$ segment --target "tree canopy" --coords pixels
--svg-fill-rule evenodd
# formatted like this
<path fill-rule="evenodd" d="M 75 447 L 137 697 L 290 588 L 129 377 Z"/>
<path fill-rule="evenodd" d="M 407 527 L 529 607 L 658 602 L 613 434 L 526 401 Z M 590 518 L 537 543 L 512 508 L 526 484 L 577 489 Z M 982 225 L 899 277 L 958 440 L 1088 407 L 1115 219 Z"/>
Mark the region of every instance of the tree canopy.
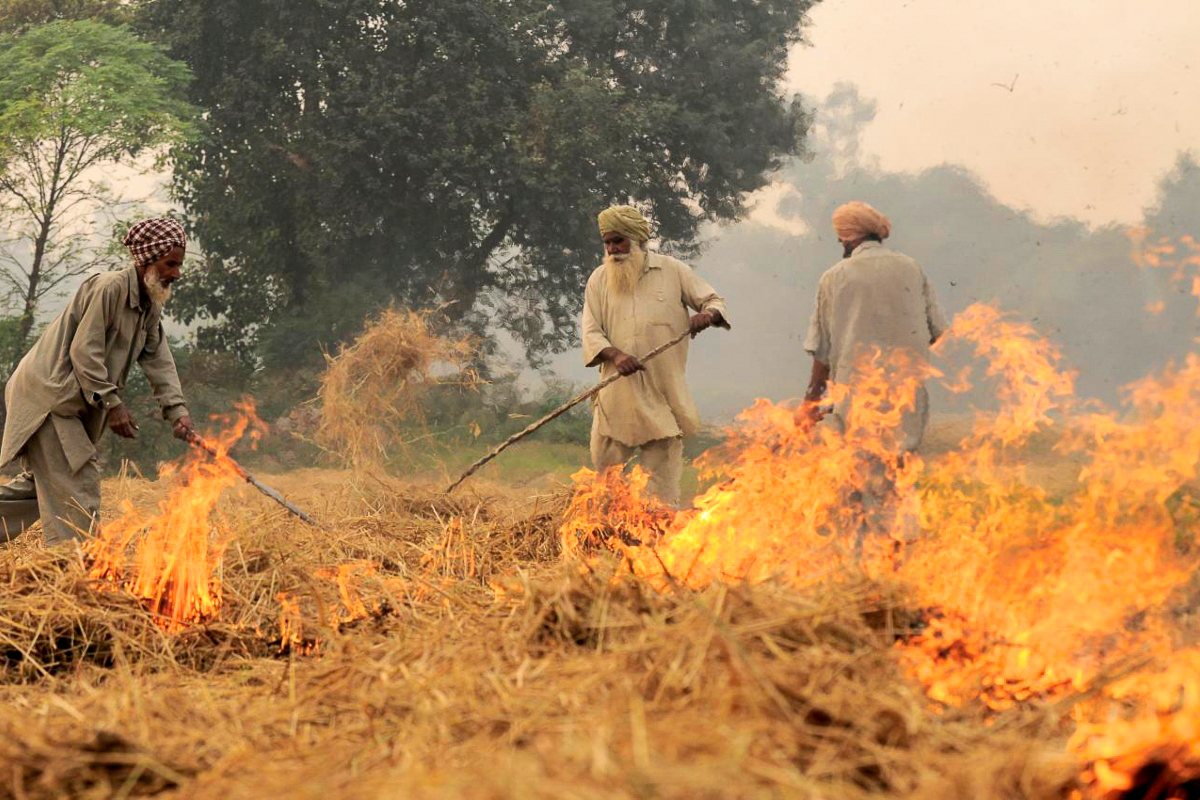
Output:
<path fill-rule="evenodd" d="M 192 110 L 183 97 L 188 75 L 186 66 L 167 57 L 159 48 L 140 39 L 128 29 L 90 20 L 52 22 L 0 37 L 0 221 L 11 237 L 0 243 L 0 291 L 10 303 L 15 302 L 21 320 L 8 359 L 22 355 L 39 302 L 66 280 L 91 266 L 92 215 L 107 198 L 101 168 L 134 159 L 147 150 L 176 143 L 188 128 Z"/>
<path fill-rule="evenodd" d="M 137 6 L 129 0 L 0 0 L 0 32 L 17 32 L 32 26 L 58 21 L 87 19 L 116 25 L 132 22 Z"/>
<path fill-rule="evenodd" d="M 203 136 L 178 151 L 175 188 L 210 259 L 208 270 L 181 285 L 177 301 L 187 319 L 201 321 L 200 344 L 287 362 L 352 331 L 370 308 L 394 300 L 415 307 L 447 306 L 449 314 L 482 325 L 487 320 L 512 333 L 534 354 L 561 348 L 573 339 L 582 284 L 600 257 L 594 214 L 609 203 L 635 201 L 653 215 L 661 242 L 684 255 L 694 252 L 701 223 L 742 215 L 744 194 L 761 187 L 783 158 L 801 151 L 808 119 L 798 100 L 780 93 L 789 46 L 800 39 L 811 0 L 382 0 L 150 0 L 141 20 L 193 69 L 192 100 L 207 111 Z"/>

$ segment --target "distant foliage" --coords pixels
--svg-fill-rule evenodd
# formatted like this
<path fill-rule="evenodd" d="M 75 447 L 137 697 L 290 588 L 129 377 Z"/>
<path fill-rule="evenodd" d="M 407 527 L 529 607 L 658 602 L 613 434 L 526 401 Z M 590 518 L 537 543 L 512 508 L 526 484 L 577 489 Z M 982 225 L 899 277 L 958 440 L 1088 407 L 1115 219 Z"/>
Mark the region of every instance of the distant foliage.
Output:
<path fill-rule="evenodd" d="M 0 32 L 19 32 L 34 26 L 61 20 L 92 20 L 116 25 L 128 23 L 133 19 L 137 3 L 129 0 L 0 0 Z"/>
<path fill-rule="evenodd" d="M 176 144 L 190 132 L 194 109 L 182 98 L 189 74 L 186 66 L 167 57 L 160 48 L 140 39 L 128 29 L 90 20 L 54 21 L 0 37 L 0 231 L 0 298 L 19 318 L 16 334 L 0 354 L 0 367 L 12 368 L 28 345 L 42 301 L 66 290 L 71 279 L 107 263 L 103 250 L 95 245 L 97 218 L 111 211 L 113 198 L 101 171 L 116 164 L 133 163 L 140 155 Z"/>
<path fill-rule="evenodd" d="M 196 77 L 190 99 L 207 110 L 204 136 L 177 151 L 175 190 L 212 262 L 177 292 L 185 321 L 198 323 L 201 347 L 232 350 L 267 366 L 319 361 L 320 351 L 354 335 L 346 319 L 319 315 L 328 303 L 359 310 L 353 321 L 394 301 L 412 309 L 442 306 L 478 331 L 493 323 L 512 334 L 534 356 L 565 348 L 574 338 L 582 285 L 600 257 L 593 215 L 612 201 L 634 201 L 652 213 L 664 245 L 686 255 L 695 251 L 701 224 L 743 215 L 745 193 L 759 188 L 783 159 L 801 151 L 809 119 L 801 104 L 781 91 L 790 46 L 800 40 L 812 0 L 723 1 L 643 0 L 617 4 L 598 0 L 451 0 L 404 2 L 369 0 L 151 0 L 139 18 L 144 30 L 189 64 Z"/>

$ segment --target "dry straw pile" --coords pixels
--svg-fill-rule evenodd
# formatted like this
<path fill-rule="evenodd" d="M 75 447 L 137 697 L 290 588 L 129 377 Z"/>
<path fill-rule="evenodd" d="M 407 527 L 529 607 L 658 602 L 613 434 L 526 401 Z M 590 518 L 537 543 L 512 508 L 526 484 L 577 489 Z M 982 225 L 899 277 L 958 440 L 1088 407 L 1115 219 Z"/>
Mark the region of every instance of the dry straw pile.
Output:
<path fill-rule="evenodd" d="M 852 580 L 804 594 L 776 585 L 662 593 L 630 577 L 613 555 L 562 556 L 557 531 L 566 497 L 483 487 L 450 499 L 415 484 L 360 483 L 349 473 L 308 471 L 271 479 L 332 527 L 332 534 L 307 528 L 250 491 L 230 491 L 220 504 L 215 524 L 230 543 L 222 573 L 224 605 L 217 620 L 169 635 L 132 599 L 87 582 L 80 564 L 23 541 L 0 552 L 0 575 L 6 598 L 0 613 L 0 797 L 375 798 L 939 798 L 1062 798 L 1080 770 L 1064 753 L 1057 719 L 1032 713 L 988 725 L 979 711 L 937 712 L 903 674 L 891 652 L 900 598 L 894 589 Z M 155 487 L 126 479 L 105 487 L 110 503 L 130 494 L 150 503 Z"/>
<path fill-rule="evenodd" d="M 380 464 L 405 447 L 405 439 L 422 420 L 421 402 L 430 386 L 452 384 L 472 389 L 480 382 L 469 366 L 476 349 L 469 339 L 444 336 L 435 331 L 428 314 L 391 309 L 367 325 L 363 334 L 334 357 L 327 356 L 328 365 L 318 393 L 319 417 L 315 441 L 346 463 L 360 468 Z"/>

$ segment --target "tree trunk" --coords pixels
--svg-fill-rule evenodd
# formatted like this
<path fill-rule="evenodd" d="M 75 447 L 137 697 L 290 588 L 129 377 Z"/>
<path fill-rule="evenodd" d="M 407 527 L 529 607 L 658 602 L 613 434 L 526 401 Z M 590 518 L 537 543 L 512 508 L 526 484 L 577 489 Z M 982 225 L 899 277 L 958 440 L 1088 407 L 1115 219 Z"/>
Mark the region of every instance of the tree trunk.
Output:
<path fill-rule="evenodd" d="M 453 302 L 445 311 L 451 319 L 461 319 L 471 311 L 479 294 L 486 282 L 484 271 L 491 256 L 503 242 L 517 218 L 510 202 L 504 213 L 472 253 L 460 263 L 459 278 L 452 287 L 452 294 L 448 299 Z"/>
<path fill-rule="evenodd" d="M 33 258 L 29 273 L 20 325 L 8 368 L 10 376 L 26 351 L 33 328 L 39 296 L 38 290 L 42 279 L 42 270 L 54 221 L 54 217 L 61 190 L 60 184 L 67 148 L 65 131 L 59 142 L 55 160 L 52 166 L 45 206 L 37 222 L 39 228 L 35 239 Z"/>

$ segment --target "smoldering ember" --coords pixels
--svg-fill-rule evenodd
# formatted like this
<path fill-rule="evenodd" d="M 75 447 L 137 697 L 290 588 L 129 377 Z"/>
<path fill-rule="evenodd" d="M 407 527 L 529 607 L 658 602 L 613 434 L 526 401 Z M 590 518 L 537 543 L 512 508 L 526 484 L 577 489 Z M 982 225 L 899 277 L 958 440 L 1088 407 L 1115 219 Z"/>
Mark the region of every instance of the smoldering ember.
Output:
<path fill-rule="evenodd" d="M 818 798 L 1172 800 L 1200 797 L 1200 174 L 1186 145 L 1200 112 L 1146 100 L 1196 77 L 1177 70 L 1197 29 L 1181 0 L 1140 12 L 1099 0 L 1078 54 L 1054 40 L 1056 3 L 1019 2 L 1003 13 L 942 2 L 460 2 L 28 0 L 0 5 L 0 263 L 6 293 L 0 327 L 6 378 L 0 552 L 0 798 Z M 1075 207 L 1068 179 L 1015 188 L 1029 158 L 1091 173 Z M 1125 112 L 1099 114 L 1071 92 L 1125 91 L 1129 79 L 1146 97 L 1118 94 Z M 969 24 L 992 32 L 970 47 L 944 32 Z M 976 143 L 944 155 L 943 127 Z M 1159 152 L 1124 141 L 1128 123 Z M 993 113 L 973 114 L 977 81 Z M 990 153 L 996 128 L 1021 132 Z"/>

